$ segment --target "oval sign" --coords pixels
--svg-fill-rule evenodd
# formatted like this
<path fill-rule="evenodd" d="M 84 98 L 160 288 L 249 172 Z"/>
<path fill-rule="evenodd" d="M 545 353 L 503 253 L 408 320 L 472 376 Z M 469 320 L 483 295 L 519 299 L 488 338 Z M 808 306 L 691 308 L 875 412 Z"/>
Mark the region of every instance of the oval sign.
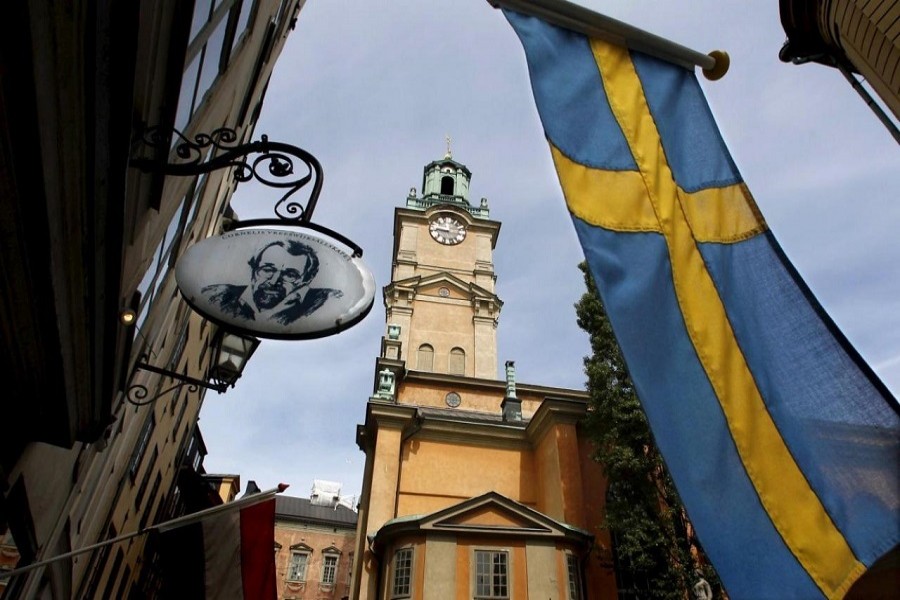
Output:
<path fill-rule="evenodd" d="M 329 336 L 353 326 L 365 317 L 373 305 L 375 293 L 374 277 L 361 259 L 353 257 L 328 241 L 299 232 L 273 229 L 245 229 L 202 240 L 187 249 L 177 264 L 175 274 L 178 287 L 191 307 L 206 318 L 232 329 L 265 338 L 284 339 L 308 339 Z"/>

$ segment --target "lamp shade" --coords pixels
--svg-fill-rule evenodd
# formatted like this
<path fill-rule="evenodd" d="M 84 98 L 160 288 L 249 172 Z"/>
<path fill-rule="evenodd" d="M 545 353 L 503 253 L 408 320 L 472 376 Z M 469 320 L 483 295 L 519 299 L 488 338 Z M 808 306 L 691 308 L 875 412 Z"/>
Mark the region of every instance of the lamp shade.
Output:
<path fill-rule="evenodd" d="M 218 385 L 224 387 L 233 386 L 240 377 L 247 363 L 261 341 L 255 337 L 236 334 L 220 329 L 217 333 L 213 343 L 214 359 L 210 367 L 209 378 Z"/>

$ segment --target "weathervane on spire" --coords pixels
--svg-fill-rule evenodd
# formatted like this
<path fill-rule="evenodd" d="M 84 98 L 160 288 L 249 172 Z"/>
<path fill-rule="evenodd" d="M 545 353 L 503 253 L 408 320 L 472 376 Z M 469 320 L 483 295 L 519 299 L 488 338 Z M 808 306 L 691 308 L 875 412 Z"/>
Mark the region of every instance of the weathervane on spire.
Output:
<path fill-rule="evenodd" d="M 451 143 L 452 139 L 450 135 L 449 134 L 445 136 L 445 137 L 447 145 L 447 150 L 444 158 L 447 159 L 452 159 Z"/>

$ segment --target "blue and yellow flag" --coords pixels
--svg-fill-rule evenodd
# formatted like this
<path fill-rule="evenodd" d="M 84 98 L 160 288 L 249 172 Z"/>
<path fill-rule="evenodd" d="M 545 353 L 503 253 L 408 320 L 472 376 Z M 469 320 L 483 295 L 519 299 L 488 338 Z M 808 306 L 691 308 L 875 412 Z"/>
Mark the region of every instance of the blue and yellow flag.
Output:
<path fill-rule="evenodd" d="M 512 12 L 505 12 L 525 48 L 536 103 L 573 222 L 656 440 L 706 552 L 733 598 L 842 597 L 870 565 L 897 545 L 900 534 L 900 424 L 896 401 L 828 318 L 774 240 L 724 144 L 694 74 L 681 67 Z"/>

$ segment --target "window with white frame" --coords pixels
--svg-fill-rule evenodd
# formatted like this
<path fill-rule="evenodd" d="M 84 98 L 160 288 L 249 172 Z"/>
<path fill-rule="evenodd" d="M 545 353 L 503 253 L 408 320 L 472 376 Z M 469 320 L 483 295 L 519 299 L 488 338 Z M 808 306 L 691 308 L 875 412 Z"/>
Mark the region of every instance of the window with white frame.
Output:
<path fill-rule="evenodd" d="M 396 551 L 394 555 L 392 576 L 391 593 L 391 598 L 406 598 L 410 596 L 411 592 L 411 587 L 413 552 L 413 548 L 403 548 Z"/>
<path fill-rule="evenodd" d="M 475 591 L 474 598 L 479 599 L 509 599 L 508 551 L 475 550 Z"/>
<path fill-rule="evenodd" d="M 309 562 L 309 552 L 300 550 L 293 550 L 291 553 L 287 576 L 288 581 L 306 581 L 307 569 Z"/>
<path fill-rule="evenodd" d="M 568 600 L 581 600 L 581 579 L 580 566 L 577 558 L 571 554 L 566 554 L 568 582 Z"/>
<path fill-rule="evenodd" d="M 323 557 L 323 568 L 321 581 L 323 585 L 332 585 L 335 583 L 338 560 L 339 556 L 335 554 L 325 554 Z"/>

